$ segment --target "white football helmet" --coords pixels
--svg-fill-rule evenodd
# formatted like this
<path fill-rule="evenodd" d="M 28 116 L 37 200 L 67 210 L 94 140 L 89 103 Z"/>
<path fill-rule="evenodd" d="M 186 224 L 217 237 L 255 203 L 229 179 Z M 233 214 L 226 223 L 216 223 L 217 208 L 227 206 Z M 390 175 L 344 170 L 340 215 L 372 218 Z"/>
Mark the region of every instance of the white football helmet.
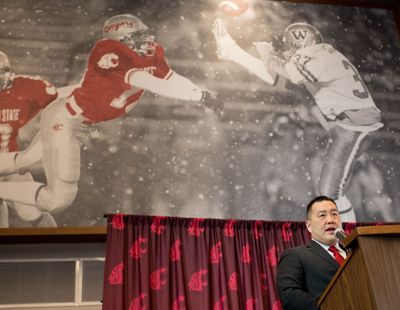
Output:
<path fill-rule="evenodd" d="M 117 40 L 123 43 L 140 54 L 149 56 L 154 55 L 155 49 L 155 42 L 154 40 L 155 36 L 146 34 L 149 28 L 138 18 L 130 14 L 120 14 L 122 15 L 117 15 L 110 18 L 106 21 L 103 27 L 103 37 L 109 39 Z"/>
<path fill-rule="evenodd" d="M 309 46 L 325 42 L 324 41 L 323 37 L 318 29 L 311 25 L 306 23 L 302 23 L 298 22 L 299 23 L 294 23 L 289 25 L 285 30 L 283 36 L 283 42 L 286 46 L 287 52 L 293 54 L 297 50 Z"/>
<path fill-rule="evenodd" d="M 14 75 L 12 71 L 10 62 L 9 61 L 8 57 L 5 53 L 1 52 L 0 53 L 0 90 L 2 90 L 8 88 L 12 85 L 12 82 Z"/>

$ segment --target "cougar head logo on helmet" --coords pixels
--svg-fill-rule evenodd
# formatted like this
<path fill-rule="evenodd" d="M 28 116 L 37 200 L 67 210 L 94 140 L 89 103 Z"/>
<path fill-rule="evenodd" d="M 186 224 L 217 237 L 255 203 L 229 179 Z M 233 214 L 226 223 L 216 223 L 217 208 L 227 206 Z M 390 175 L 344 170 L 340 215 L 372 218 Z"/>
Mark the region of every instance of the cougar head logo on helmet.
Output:
<path fill-rule="evenodd" d="M 286 44 L 287 52 L 292 54 L 298 49 L 317 44 L 324 42 L 322 35 L 318 29 L 311 25 L 306 23 L 293 23 L 286 28 L 283 35 L 283 43 Z"/>
<path fill-rule="evenodd" d="M 155 44 L 154 39 L 155 37 L 146 33 L 149 28 L 138 18 L 130 14 L 120 14 L 122 15 L 117 15 L 110 18 L 106 21 L 103 27 L 103 37 L 119 41 L 123 43 L 137 52 L 142 55 L 154 55 L 155 49 Z"/>
<path fill-rule="evenodd" d="M 8 88 L 12 85 L 12 82 L 14 75 L 11 68 L 11 64 L 10 63 L 7 55 L 2 52 L 0 52 L 0 90 Z"/>

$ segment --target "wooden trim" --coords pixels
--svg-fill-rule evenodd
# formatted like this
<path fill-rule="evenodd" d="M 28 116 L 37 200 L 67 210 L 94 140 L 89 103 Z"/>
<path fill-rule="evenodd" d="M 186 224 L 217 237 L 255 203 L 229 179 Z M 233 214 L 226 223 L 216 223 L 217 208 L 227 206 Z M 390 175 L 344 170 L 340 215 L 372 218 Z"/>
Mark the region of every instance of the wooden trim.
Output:
<path fill-rule="evenodd" d="M 343 244 L 346 248 L 347 247 L 359 236 L 375 235 L 394 234 L 400 234 L 400 225 L 384 225 L 382 226 L 364 226 L 356 227 L 351 233 L 344 241 L 343 239 Z"/>
<path fill-rule="evenodd" d="M 337 280 L 347 264 L 351 257 L 354 253 L 353 251 L 350 251 L 347 255 L 345 260 L 336 273 L 328 285 L 324 290 L 324 291 L 318 300 L 317 304 L 319 307 L 330 291 L 333 286 L 335 285 Z"/>
<path fill-rule="evenodd" d="M 343 242 L 344 246 L 348 247 L 351 244 L 360 236 L 382 235 L 395 234 L 400 234 L 400 225 L 385 225 L 383 226 L 360 226 L 355 228 L 352 232 Z M 328 294 L 331 290 L 331 289 L 336 283 L 339 277 L 343 271 L 353 255 L 354 251 L 353 250 L 348 253 L 346 258 L 344 262 L 333 278 L 330 282 L 328 286 L 318 300 L 318 306 L 320 306 Z"/>
<path fill-rule="evenodd" d="M 97 226 L 93 227 L 68 227 L 46 228 L 0 228 L 0 244 L 21 243 L 53 243 L 76 242 L 76 243 L 83 242 L 106 242 L 106 226 Z"/>
<path fill-rule="evenodd" d="M 398 264 L 400 241 L 400 225 L 396 223 L 392 225 L 378 226 L 367 226 L 355 228 L 349 239 L 353 239 L 353 250 L 351 255 L 346 259 L 345 263 L 339 270 L 318 301 L 318 306 L 322 309 L 367 309 L 371 310 L 382 309 L 398 309 L 398 288 L 400 284 L 399 279 Z"/>
<path fill-rule="evenodd" d="M 356 0 L 285 0 L 283 1 L 290 2 L 302 3 L 319 4 L 331 5 L 348 6 L 360 7 L 381 8 L 392 9 L 399 8 L 400 4 L 396 1 L 380 1 Z M 271 0 L 274 1 L 282 2 L 281 0 Z"/>

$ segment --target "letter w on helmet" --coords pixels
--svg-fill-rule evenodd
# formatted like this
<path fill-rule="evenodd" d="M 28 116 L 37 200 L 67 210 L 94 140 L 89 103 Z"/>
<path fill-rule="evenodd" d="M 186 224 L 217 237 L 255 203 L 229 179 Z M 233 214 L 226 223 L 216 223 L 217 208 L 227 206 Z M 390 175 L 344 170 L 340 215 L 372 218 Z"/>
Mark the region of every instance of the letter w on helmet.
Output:
<path fill-rule="evenodd" d="M 286 44 L 286 48 L 288 53 L 293 54 L 297 50 L 305 47 L 325 42 L 324 41 L 323 37 L 318 29 L 311 25 L 306 23 L 293 23 L 288 26 L 285 30 L 283 36 L 283 43 Z"/>

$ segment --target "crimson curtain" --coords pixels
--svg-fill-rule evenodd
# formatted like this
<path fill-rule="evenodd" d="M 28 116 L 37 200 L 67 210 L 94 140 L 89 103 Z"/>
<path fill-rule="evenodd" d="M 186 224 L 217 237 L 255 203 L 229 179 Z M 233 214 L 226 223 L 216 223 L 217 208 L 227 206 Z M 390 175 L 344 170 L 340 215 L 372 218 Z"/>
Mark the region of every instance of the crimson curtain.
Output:
<path fill-rule="evenodd" d="M 279 255 L 287 248 L 306 243 L 311 238 L 303 222 L 278 222 L 159 217 L 126 215 L 108 215 L 107 226 L 107 244 L 103 299 L 103 310 L 138 310 L 161 309 L 176 310 L 180 309 L 247 310 L 266 309 L 276 310 L 281 309 L 275 286 L 275 280 Z M 345 224 L 345 230 L 350 231 L 354 228 L 354 224 Z"/>

